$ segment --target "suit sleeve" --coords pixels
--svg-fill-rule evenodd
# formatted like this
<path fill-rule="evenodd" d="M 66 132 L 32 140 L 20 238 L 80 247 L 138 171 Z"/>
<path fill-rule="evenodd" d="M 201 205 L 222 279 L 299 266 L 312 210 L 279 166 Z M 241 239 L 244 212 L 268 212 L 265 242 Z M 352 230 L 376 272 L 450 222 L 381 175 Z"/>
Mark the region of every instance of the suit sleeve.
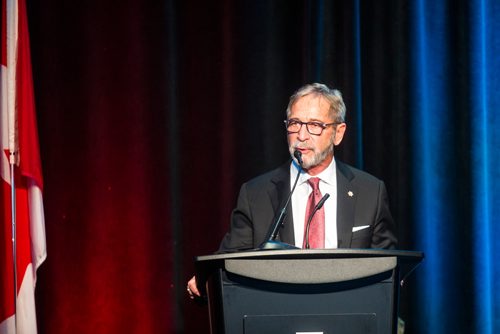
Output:
<path fill-rule="evenodd" d="M 397 244 L 396 229 L 394 221 L 389 208 L 389 203 L 387 191 L 384 182 L 381 181 L 379 187 L 377 211 L 373 231 L 371 244 L 371 248 L 391 249 L 395 249 Z"/>

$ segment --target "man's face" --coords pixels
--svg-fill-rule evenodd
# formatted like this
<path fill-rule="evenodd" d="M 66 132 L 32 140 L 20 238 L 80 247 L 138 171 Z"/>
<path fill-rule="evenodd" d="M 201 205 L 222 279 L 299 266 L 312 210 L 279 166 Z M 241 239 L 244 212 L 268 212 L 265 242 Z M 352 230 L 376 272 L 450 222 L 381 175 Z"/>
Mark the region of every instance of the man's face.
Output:
<path fill-rule="evenodd" d="M 316 175 L 328 167 L 333 158 L 333 147 L 341 142 L 345 131 L 345 123 L 337 125 L 327 126 L 320 135 L 313 135 L 308 132 L 306 125 L 302 125 L 300 131 L 296 133 L 289 133 L 288 136 L 289 149 L 292 156 L 294 151 L 298 150 L 302 153 L 303 167 L 310 175 Z M 329 115 L 329 102 L 322 97 L 311 94 L 300 98 L 293 104 L 290 110 L 289 120 L 297 120 L 303 122 L 333 123 L 334 121 Z"/>

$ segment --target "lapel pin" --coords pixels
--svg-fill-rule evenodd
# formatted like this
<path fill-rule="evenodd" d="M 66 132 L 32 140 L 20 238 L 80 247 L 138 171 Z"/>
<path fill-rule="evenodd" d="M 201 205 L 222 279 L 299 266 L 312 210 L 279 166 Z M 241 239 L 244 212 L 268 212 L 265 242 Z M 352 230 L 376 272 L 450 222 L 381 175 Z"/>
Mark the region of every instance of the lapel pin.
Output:
<path fill-rule="evenodd" d="M 354 195 L 355 194 L 351 191 L 348 191 L 348 195 L 349 197 L 353 197 Z"/>

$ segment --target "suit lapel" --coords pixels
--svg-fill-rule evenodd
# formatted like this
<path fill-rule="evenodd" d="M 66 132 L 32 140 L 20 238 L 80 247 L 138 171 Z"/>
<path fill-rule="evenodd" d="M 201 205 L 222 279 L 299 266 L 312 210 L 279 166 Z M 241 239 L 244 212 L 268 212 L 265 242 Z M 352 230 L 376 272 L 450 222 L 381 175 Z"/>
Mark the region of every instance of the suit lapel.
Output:
<path fill-rule="evenodd" d="M 357 189 L 351 182 L 354 177 L 353 173 L 348 168 L 345 164 L 336 160 L 337 190 L 337 218 L 338 248 L 349 248 L 351 243 L 352 229 L 354 225 L 354 211 L 356 200 Z"/>

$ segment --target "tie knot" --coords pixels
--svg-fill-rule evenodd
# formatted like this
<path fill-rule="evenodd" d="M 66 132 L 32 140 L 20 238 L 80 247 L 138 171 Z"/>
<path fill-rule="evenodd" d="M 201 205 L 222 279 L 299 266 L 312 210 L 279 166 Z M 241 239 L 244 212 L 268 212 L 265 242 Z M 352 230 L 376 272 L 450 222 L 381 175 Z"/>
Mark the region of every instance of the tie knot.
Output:
<path fill-rule="evenodd" d="M 319 190 L 319 185 L 320 179 L 316 177 L 315 177 L 308 179 L 308 182 L 311 186 L 314 192 L 320 191 Z"/>

